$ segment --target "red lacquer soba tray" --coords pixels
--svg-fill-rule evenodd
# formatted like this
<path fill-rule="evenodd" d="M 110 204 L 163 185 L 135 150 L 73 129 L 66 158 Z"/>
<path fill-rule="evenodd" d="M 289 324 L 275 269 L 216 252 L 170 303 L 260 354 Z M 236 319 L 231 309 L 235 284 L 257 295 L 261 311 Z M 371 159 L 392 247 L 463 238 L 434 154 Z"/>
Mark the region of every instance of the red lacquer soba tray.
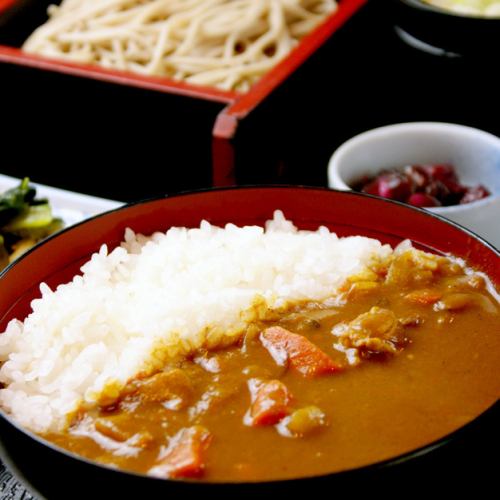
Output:
<path fill-rule="evenodd" d="M 302 39 L 290 54 L 266 74 L 245 93 L 220 90 L 216 88 L 198 86 L 172 80 L 167 78 L 148 76 L 102 68 L 98 66 L 73 63 L 29 54 L 14 46 L 0 45 L 0 62 L 26 67 L 48 72 L 54 72 L 121 85 L 220 103 L 224 106 L 216 117 L 212 130 L 212 183 L 215 187 L 235 184 L 235 156 L 233 139 L 240 122 L 289 77 L 351 17 L 365 4 L 368 0 L 339 0 L 338 9 L 313 31 Z M 31 9 L 30 5 L 21 0 L 0 0 L 0 20 L 16 9 Z"/>

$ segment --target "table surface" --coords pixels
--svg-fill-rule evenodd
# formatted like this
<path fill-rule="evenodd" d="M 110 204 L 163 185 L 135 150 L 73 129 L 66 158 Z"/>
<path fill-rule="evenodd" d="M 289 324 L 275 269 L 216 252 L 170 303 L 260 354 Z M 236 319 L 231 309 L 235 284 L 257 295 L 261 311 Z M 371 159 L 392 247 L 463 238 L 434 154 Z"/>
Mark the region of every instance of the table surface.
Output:
<path fill-rule="evenodd" d="M 297 184 L 326 185 L 326 164 L 333 150 L 346 139 L 364 130 L 390 123 L 409 121 L 446 121 L 475 126 L 500 135 L 500 101 L 492 63 L 488 60 L 447 59 L 423 53 L 407 46 L 399 39 L 390 20 L 386 15 L 384 2 L 372 0 L 285 85 L 274 94 L 240 126 L 235 139 L 238 179 L 241 183 L 289 182 Z M 210 162 L 211 121 L 221 107 L 206 102 L 207 117 L 198 123 L 200 138 L 195 147 L 168 150 L 168 135 L 153 122 L 168 116 L 170 102 L 166 96 L 119 88 L 109 91 L 96 82 L 84 85 L 41 75 L 34 86 L 29 79 L 32 73 L 6 66 L 0 66 L 0 82 L 9 99 L 3 100 L 0 135 L 3 139 L 3 159 L 0 165 L 0 172 L 21 177 L 28 174 L 38 182 L 120 200 L 128 200 L 149 195 L 207 186 L 209 182 L 206 172 L 197 173 L 184 166 Z M 0 463 L 0 500 L 29 500 L 33 498 Z M 138 165 L 154 165 L 141 176 L 116 178 Z M 481 473 L 478 468 L 470 477 L 469 481 L 485 484 L 486 470 Z M 130 106 L 128 115 L 120 107 L 125 99 Z M 498 431 L 489 442 L 498 442 Z M 169 169 L 169 165 L 181 165 L 181 169 Z M 150 175 L 148 183 L 140 180 Z"/>
<path fill-rule="evenodd" d="M 0 499 L 5 500 L 34 500 L 34 498 L 17 480 L 9 470 L 5 468 L 4 464 L 0 464 Z"/>

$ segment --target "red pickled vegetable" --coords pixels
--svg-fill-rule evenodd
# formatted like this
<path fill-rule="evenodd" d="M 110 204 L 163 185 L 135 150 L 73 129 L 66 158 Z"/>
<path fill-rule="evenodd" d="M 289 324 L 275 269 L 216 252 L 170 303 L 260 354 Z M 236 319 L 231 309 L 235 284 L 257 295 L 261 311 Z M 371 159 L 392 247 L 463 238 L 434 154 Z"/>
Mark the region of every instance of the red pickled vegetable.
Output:
<path fill-rule="evenodd" d="M 422 165 L 421 167 L 427 174 L 432 180 L 440 181 L 444 183 L 451 182 L 458 182 L 458 178 L 456 174 L 455 170 L 453 166 L 449 164 L 435 164 L 431 165 Z"/>
<path fill-rule="evenodd" d="M 483 198 L 491 194 L 484 186 L 467 187 L 461 184 L 453 166 L 449 164 L 426 164 L 424 165 L 407 165 L 402 171 L 394 169 L 381 171 L 379 175 L 374 178 L 365 177 L 355 184 L 354 189 L 360 191 L 390 199 L 405 202 L 416 207 L 433 207 L 446 206 L 469 203 Z"/>
<path fill-rule="evenodd" d="M 467 187 L 460 184 L 461 183 L 455 182 L 450 181 L 446 183 L 446 186 L 450 192 L 450 193 L 455 194 L 463 195 L 467 190 Z"/>
<path fill-rule="evenodd" d="M 418 165 L 409 165 L 405 167 L 404 172 L 412 184 L 415 191 L 416 190 L 423 189 L 429 181 L 429 177 L 425 170 L 422 166 Z"/>
<path fill-rule="evenodd" d="M 450 191 L 444 183 L 438 180 L 434 180 L 425 186 L 425 193 L 432 197 L 442 201 L 447 199 L 450 195 Z"/>
<path fill-rule="evenodd" d="M 399 172 L 393 172 L 384 174 L 379 177 L 378 190 L 378 195 L 382 197 L 400 201 L 405 201 L 412 191 L 410 182 L 405 175 Z"/>
<path fill-rule="evenodd" d="M 482 184 L 477 186 L 468 188 L 463 196 L 460 201 L 460 204 L 464 204 L 479 200 L 484 198 L 490 195 L 490 193 Z"/>
<path fill-rule="evenodd" d="M 413 206 L 420 207 L 437 207 L 442 205 L 436 198 L 425 193 L 414 193 L 408 198 L 407 203 Z"/>

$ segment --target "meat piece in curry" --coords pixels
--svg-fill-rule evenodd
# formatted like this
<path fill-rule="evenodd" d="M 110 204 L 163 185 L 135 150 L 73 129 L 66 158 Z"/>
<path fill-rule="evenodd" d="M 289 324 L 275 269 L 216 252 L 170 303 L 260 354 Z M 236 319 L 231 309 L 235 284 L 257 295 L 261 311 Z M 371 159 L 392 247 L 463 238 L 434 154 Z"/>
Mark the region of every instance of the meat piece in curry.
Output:
<path fill-rule="evenodd" d="M 214 351 L 196 353 L 192 358 L 173 361 L 160 372 L 132 380 L 118 400 L 107 406 L 80 410 L 65 433 L 45 435 L 47 439 L 71 451 L 111 466 L 164 478 L 201 478 L 207 481 L 269 480 L 334 472 L 387 459 L 429 443 L 468 422 L 497 400 L 500 392 L 498 369 L 500 358 L 499 303 L 486 278 L 448 259 L 416 252 L 402 253 L 386 265 L 346 282 L 341 295 L 320 303 L 294 304 L 271 320 L 248 326 L 248 333 L 235 345 Z"/>

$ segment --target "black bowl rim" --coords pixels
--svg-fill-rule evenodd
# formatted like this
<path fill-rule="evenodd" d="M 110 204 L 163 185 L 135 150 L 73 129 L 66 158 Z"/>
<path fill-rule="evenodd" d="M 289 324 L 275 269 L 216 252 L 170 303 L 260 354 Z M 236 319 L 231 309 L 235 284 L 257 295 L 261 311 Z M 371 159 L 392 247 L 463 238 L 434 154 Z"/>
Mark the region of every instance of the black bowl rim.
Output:
<path fill-rule="evenodd" d="M 154 477 L 132 471 L 117 469 L 105 464 L 101 464 L 71 452 L 54 444 L 20 425 L 0 407 L 0 416 L 20 432 L 28 436 L 39 444 L 65 456 L 70 459 L 82 462 L 89 466 L 115 473 L 119 475 L 123 474 L 141 479 L 155 481 L 202 485 L 208 489 L 224 486 L 238 486 L 253 485 L 294 484 L 314 479 L 321 480 L 333 478 L 339 479 L 396 466 L 421 457 L 456 440 L 465 435 L 478 426 L 481 421 L 500 408 L 500 397 L 474 418 L 446 435 L 417 448 L 393 457 L 358 467 L 329 473 L 292 478 L 245 482 L 235 481 L 206 482 L 194 479 L 166 479 Z M 260 189 L 297 189 L 306 191 L 315 191 L 334 192 L 342 195 L 376 199 L 382 202 L 395 204 L 409 210 L 413 210 L 431 218 L 437 219 L 441 222 L 455 227 L 478 241 L 492 251 L 500 259 L 500 251 L 472 231 L 454 222 L 434 213 L 396 201 L 372 195 L 350 191 L 345 191 L 322 187 L 302 185 L 279 185 L 245 185 L 184 191 L 171 195 L 159 196 L 136 201 L 96 215 L 63 229 L 38 243 L 28 251 L 0 272 L 0 283 L 5 274 L 45 243 L 61 236 L 75 228 L 115 212 L 126 210 L 135 206 L 177 197 L 194 195 L 217 191 L 251 190 Z M 0 453 L 6 462 L 10 463 L 8 452 L 3 445 L 0 438 Z M 20 477 L 23 482 L 30 483 L 14 463 L 14 472 L 20 473 Z"/>
<path fill-rule="evenodd" d="M 431 12 L 444 18 L 454 18 L 462 20 L 469 19 L 475 21 L 483 21 L 491 23 L 500 23 L 500 17 L 492 17 L 482 16 L 479 14 L 469 14 L 457 12 L 425 2 L 422 0 L 396 0 L 411 8 L 426 12 Z"/>

